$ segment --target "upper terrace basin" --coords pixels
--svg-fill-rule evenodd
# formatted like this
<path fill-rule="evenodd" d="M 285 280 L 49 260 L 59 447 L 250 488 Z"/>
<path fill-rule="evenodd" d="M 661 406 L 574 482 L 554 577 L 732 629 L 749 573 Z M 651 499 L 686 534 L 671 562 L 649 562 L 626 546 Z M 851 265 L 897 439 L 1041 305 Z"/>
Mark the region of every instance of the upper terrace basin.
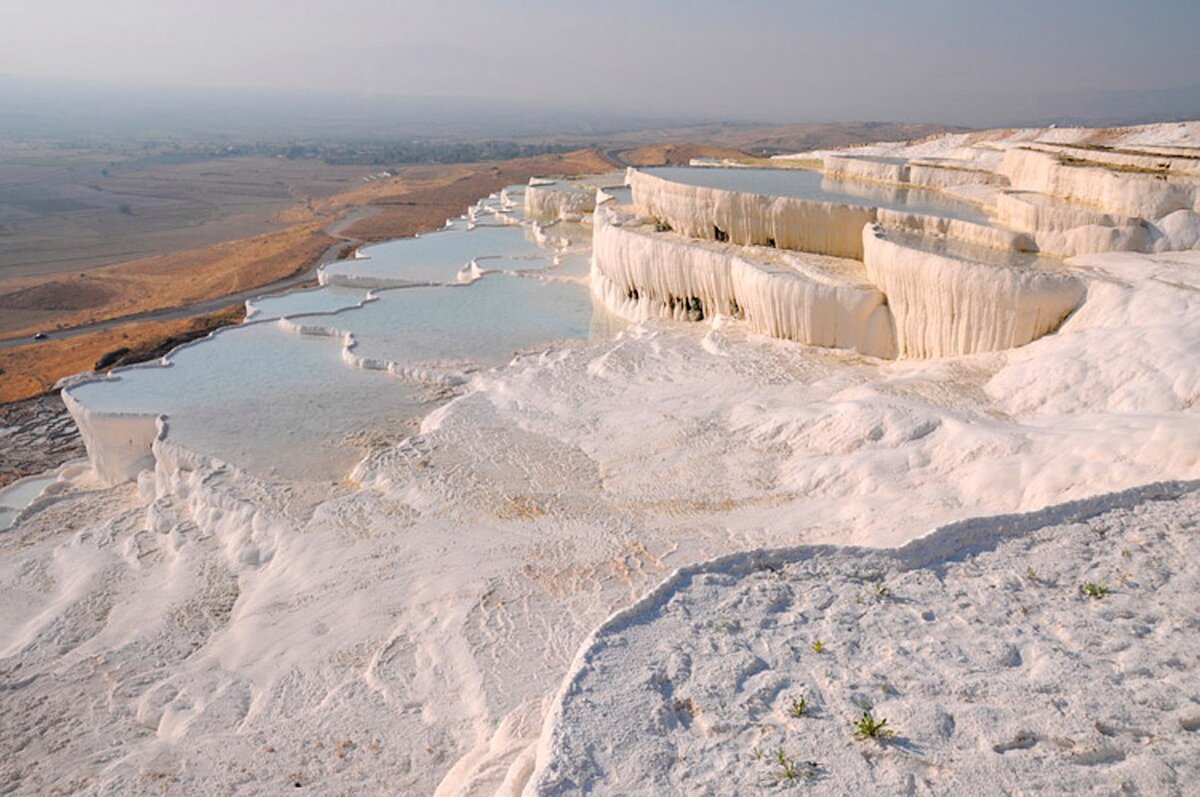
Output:
<path fill-rule="evenodd" d="M 646 173 L 671 181 L 694 186 L 761 195 L 891 209 L 904 212 L 929 214 L 987 225 L 990 221 L 981 208 L 971 203 L 951 198 L 933 191 L 878 185 L 854 180 L 830 178 L 820 172 L 804 169 L 654 167 L 643 169 Z"/>
<path fill-rule="evenodd" d="M 928 235 L 901 229 L 893 229 L 888 232 L 891 239 L 910 248 L 980 265 L 1025 270 L 1061 272 L 1067 269 L 1064 260 L 1051 255 L 982 245 L 968 241 L 946 236 Z"/>
<path fill-rule="evenodd" d="M 446 284 L 455 282 L 458 272 L 474 260 L 479 260 L 481 266 L 486 267 L 485 257 L 546 257 L 547 249 L 540 248 L 529 230 L 519 225 L 480 224 L 470 229 L 467 221 L 459 219 L 443 230 L 412 238 L 397 240 L 363 249 L 364 259 L 341 261 L 327 266 L 322 272 L 322 283 L 350 287 L 371 288 L 418 284 Z"/>
<path fill-rule="evenodd" d="M 816 172 L 800 169 L 745 169 L 665 167 L 627 173 L 637 213 L 654 218 L 685 237 L 712 239 L 742 245 L 760 245 L 861 260 L 863 256 L 862 229 L 884 212 L 927 222 L 949 221 L 979 231 L 989 229 L 987 216 L 973 204 L 928 191 L 841 180 L 831 180 Z"/>

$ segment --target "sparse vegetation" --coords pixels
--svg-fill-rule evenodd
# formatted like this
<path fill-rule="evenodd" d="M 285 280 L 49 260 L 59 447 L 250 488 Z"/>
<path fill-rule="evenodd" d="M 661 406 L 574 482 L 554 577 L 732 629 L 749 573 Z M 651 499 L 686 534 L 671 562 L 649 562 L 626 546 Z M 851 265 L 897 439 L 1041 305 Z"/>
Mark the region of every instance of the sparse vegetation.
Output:
<path fill-rule="evenodd" d="M 1110 589 L 1103 583 L 1088 581 L 1081 585 L 1080 590 L 1083 595 L 1088 598 L 1097 600 L 1102 599 L 1110 593 Z"/>
<path fill-rule="evenodd" d="M 777 752 L 776 761 L 778 768 L 778 776 L 781 781 L 792 782 L 802 779 L 810 779 L 815 778 L 819 770 L 819 763 L 812 761 L 798 761 L 792 757 L 781 747 Z"/>
<path fill-rule="evenodd" d="M 811 646 L 814 652 L 818 654 L 822 654 L 825 650 L 825 644 L 819 639 L 812 642 Z"/>
<path fill-rule="evenodd" d="M 895 731 L 886 727 L 888 723 L 887 719 L 876 720 L 869 710 L 864 710 L 862 716 L 855 724 L 854 737 L 859 740 L 873 740 L 882 741 L 895 737 Z"/>
<path fill-rule="evenodd" d="M 795 718 L 802 718 L 808 715 L 810 705 L 806 696 L 801 696 L 798 698 L 792 698 L 789 705 L 788 714 Z"/>

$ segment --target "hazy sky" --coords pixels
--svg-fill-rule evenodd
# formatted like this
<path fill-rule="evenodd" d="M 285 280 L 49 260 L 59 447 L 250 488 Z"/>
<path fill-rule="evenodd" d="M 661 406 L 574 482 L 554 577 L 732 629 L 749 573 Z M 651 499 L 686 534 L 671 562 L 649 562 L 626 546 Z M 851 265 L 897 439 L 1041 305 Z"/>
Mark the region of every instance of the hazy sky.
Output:
<path fill-rule="evenodd" d="M 1017 112 L 1037 94 L 1163 89 L 1200 84 L 1200 0 L 999 0 L 992 2 L 841 0 L 837 2 L 767 2 L 763 0 L 591 0 L 587 2 L 435 0 L 0 0 L 0 75 L 75 78 L 110 82 L 217 87 L 242 86 L 456 97 L 484 96 L 543 104 L 719 118 L 814 120 L 914 119 L 979 124 Z"/>

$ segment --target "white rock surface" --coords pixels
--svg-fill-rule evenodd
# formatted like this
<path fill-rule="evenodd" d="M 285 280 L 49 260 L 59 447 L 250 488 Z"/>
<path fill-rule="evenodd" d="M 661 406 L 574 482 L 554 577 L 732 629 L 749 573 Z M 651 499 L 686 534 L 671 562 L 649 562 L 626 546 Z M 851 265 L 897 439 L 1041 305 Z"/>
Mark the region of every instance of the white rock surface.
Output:
<path fill-rule="evenodd" d="M 1087 299 L 1057 331 L 1019 348 L 936 359 L 887 361 L 772 339 L 726 316 L 691 325 L 648 320 L 603 343 L 545 344 L 496 369 L 476 371 L 413 429 L 383 420 L 354 439 L 363 459 L 338 482 L 267 481 L 186 448 L 164 427 L 137 482 L 107 486 L 84 474 L 67 475 L 0 537 L 0 783 L 14 794 L 286 792 L 508 795 L 557 783 L 555 756 L 635 747 L 624 778 L 651 767 L 646 788 L 595 789 L 641 793 L 679 782 L 688 793 L 785 790 L 751 751 L 778 732 L 790 758 L 819 761 L 824 775 L 801 788 L 833 790 L 845 779 L 865 792 L 920 791 L 926 779 L 954 793 L 987 793 L 998 782 L 1036 791 L 1184 793 L 1195 783 L 1194 619 L 1196 495 L 1137 504 L 1102 496 L 1160 481 L 1200 479 L 1200 252 L 1082 255 L 1067 265 L 1087 283 Z M 675 594 L 691 615 L 673 639 L 630 636 L 603 649 L 619 658 L 615 681 L 595 684 L 618 700 L 602 718 L 579 714 L 542 737 L 545 717 L 580 648 L 603 620 L 688 566 L 716 578 Z M 895 554 L 829 550 L 784 566 L 788 579 L 751 568 L 740 574 L 704 562 L 757 549 L 819 544 L 897 547 L 948 523 L 1092 499 L 1104 515 L 1057 515 L 971 559 L 937 564 L 953 546 L 926 550 L 933 568 L 904 569 Z M 1040 307 L 1040 287 L 964 264 L 948 299 L 917 295 L 941 286 L 905 255 L 880 267 L 939 329 L 929 346 L 957 345 L 959 303 L 971 310 L 1004 286 Z M 921 157 L 997 161 L 1018 141 L 1090 141 L 1082 131 L 1008 131 L 917 143 Z M 843 713 L 868 696 L 906 741 L 877 749 L 853 742 Z M 790 301 L 767 270 L 761 290 L 780 311 L 830 305 L 824 259 Z M 1187 147 L 1198 127 L 1110 133 L 1112 144 Z M 822 711 L 797 746 L 793 720 L 778 712 L 803 685 Z M 721 265 L 696 266 L 661 278 L 715 290 Z M 638 700 L 669 681 L 675 690 L 666 709 L 639 713 Z M 865 566 L 891 565 L 884 579 L 892 600 L 878 603 Z M 1114 592 L 1099 602 L 1080 599 L 1078 581 L 1102 579 Z M 758 278 L 726 260 L 729 285 L 755 292 Z M 975 347 L 986 329 L 1016 329 L 974 317 L 961 339 Z M 982 542 L 1012 527 L 987 520 L 963 527 Z M 338 411 L 370 404 L 353 389 L 338 398 Z M 812 656 L 807 631 L 819 627 L 828 654 Z M 1193 210 L 1154 221 L 1188 231 Z M 607 781 L 607 764 L 575 773 Z M 796 329 L 798 317 L 754 322 Z M 1028 565 L 1054 584 L 1028 581 Z"/>
<path fill-rule="evenodd" d="M 829 153 L 823 159 L 825 173 L 835 176 L 900 185 L 907 185 L 936 190 L 967 184 L 1007 185 L 1008 181 L 1004 176 L 985 169 L 975 160 L 941 158 L 936 160 L 909 160 L 905 158 L 893 158 Z"/>
<path fill-rule="evenodd" d="M 570 221 L 579 221 L 595 209 L 595 192 L 557 183 L 549 185 L 531 184 L 524 190 L 524 208 L 526 217 L 539 222 Z"/>
<path fill-rule="evenodd" d="M 774 197 L 674 183 L 651 174 L 630 169 L 627 179 L 633 191 L 634 205 L 640 215 L 664 221 L 676 232 L 691 238 L 714 239 L 714 229 L 720 230 L 730 243 L 765 246 L 774 240 L 776 247 L 832 256 L 862 259 L 861 232 L 863 225 L 875 218 L 874 208 L 785 197 Z"/>
<path fill-rule="evenodd" d="M 864 256 L 869 279 L 885 293 L 895 321 L 897 349 L 901 356 L 925 358 L 993 351 L 1024 345 L 1056 329 L 1085 297 L 1084 283 L 1070 274 L 983 264 L 913 248 L 890 238 L 878 225 L 869 225 L 864 231 Z"/>
<path fill-rule="evenodd" d="M 647 793 L 705 795 L 800 791 L 807 794 L 1124 793 L 1186 795 L 1200 776 L 1197 735 L 1200 731 L 1200 651 L 1194 629 L 1200 621 L 1200 603 L 1187 598 L 1200 590 L 1200 497 L 1195 484 L 1149 489 L 1023 516 L 982 518 L 947 527 L 891 553 L 814 547 L 740 554 L 680 571 L 638 603 L 607 620 L 582 648 L 551 712 L 527 795 Z M 866 711 L 891 738 L 857 739 L 855 726 Z"/>
<path fill-rule="evenodd" d="M 1181 209 L 1196 210 L 1200 201 L 1200 179 L 1168 180 L 1153 174 L 1111 171 L 1107 169 L 1063 163 L 1057 155 L 1024 148 L 1013 148 L 1006 151 L 998 171 L 1010 179 L 1013 189 L 1037 192 L 1073 200 L 1119 214 L 1155 219 Z"/>
<path fill-rule="evenodd" d="M 593 289 L 615 313 L 636 321 L 659 317 L 690 321 L 717 315 L 743 316 L 752 329 L 776 337 L 824 347 L 852 349 L 872 356 L 893 357 L 896 351 L 892 320 L 882 293 L 867 282 L 861 264 L 813 256 L 802 256 L 769 249 L 750 249 L 697 241 L 690 242 L 668 233 L 654 233 L 653 227 L 603 208 L 595 214 L 593 248 Z"/>

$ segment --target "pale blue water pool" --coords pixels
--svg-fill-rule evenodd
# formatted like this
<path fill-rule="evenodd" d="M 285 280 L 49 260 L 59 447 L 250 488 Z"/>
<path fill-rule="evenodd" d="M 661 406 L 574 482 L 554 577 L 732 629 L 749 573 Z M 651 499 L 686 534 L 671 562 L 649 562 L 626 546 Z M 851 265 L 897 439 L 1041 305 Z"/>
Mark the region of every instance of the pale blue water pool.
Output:
<path fill-rule="evenodd" d="M 692 167 L 652 167 L 642 171 L 670 181 L 689 185 L 770 196 L 774 196 L 875 207 L 958 219 L 986 225 L 991 224 L 981 208 L 969 202 L 957 200 L 937 192 L 918 189 L 896 188 L 851 180 L 826 178 L 822 173 L 805 169 L 783 169 Z"/>
<path fill-rule="evenodd" d="M 49 474 L 25 478 L 17 481 L 0 490 L 0 531 L 10 528 L 18 515 L 22 511 L 38 498 L 47 487 L 57 481 L 57 472 Z"/>
<path fill-rule="evenodd" d="M 562 256 L 560 265 L 555 273 L 565 277 L 570 277 L 580 279 L 586 278 L 590 274 L 591 257 L 590 252 L 584 253 L 566 254 Z"/>
<path fill-rule="evenodd" d="M 453 374 L 504 364 L 520 351 L 562 340 L 586 340 L 591 339 L 593 315 L 597 312 L 590 292 L 580 284 L 493 273 L 468 286 L 406 289 L 381 292 L 377 300 L 355 311 L 338 315 L 337 327 L 354 333 L 357 343 L 354 353 L 365 358 L 396 363 L 401 367 Z"/>
<path fill-rule="evenodd" d="M 988 247 L 959 240 L 902 231 L 888 230 L 887 237 L 912 248 L 982 265 L 1022 269 L 1049 271 L 1058 271 L 1065 268 L 1064 260 L 1043 254 Z"/>
<path fill-rule="evenodd" d="M 366 268 L 384 274 L 449 283 L 378 290 L 376 299 L 359 306 L 367 291 L 331 286 L 252 301 L 263 319 L 302 315 L 305 326 L 351 332 L 355 337 L 354 354 L 378 364 L 398 363 L 400 376 L 356 366 L 342 356 L 342 338 L 299 334 L 269 320 L 226 329 L 210 340 L 185 347 L 172 355 L 173 366 L 133 368 L 116 379 L 72 387 L 72 395 L 91 411 L 167 415 L 170 438 L 193 451 L 218 458 L 263 477 L 332 482 L 344 477 L 362 456 L 366 436 L 388 429 L 400 433 L 446 395 L 438 385 L 455 382 L 474 370 L 506 364 L 515 354 L 567 340 L 585 340 L 611 336 L 622 325 L 595 305 L 585 283 L 587 250 L 568 250 L 559 266 L 552 250 L 538 247 L 520 226 L 480 225 L 469 231 L 461 221 L 450 230 L 370 248 L 371 259 L 333 264 L 348 272 Z M 474 258 L 487 273 L 471 284 L 455 284 L 459 269 Z M 560 232 L 581 243 L 588 229 L 566 225 Z"/>
<path fill-rule="evenodd" d="M 324 268 L 327 275 L 342 275 L 375 278 L 394 283 L 406 282 L 415 284 L 454 283 L 459 270 L 475 258 L 494 256 L 518 257 L 523 255 L 538 256 L 545 254 L 525 228 L 518 225 L 488 224 L 486 215 L 475 228 L 468 230 L 467 221 L 456 220 L 451 228 L 407 239 L 402 239 L 369 247 L 361 251 L 366 259 L 340 261 Z"/>
<path fill-rule="evenodd" d="M 291 293 L 254 299 L 246 303 L 255 310 L 253 320 L 278 318 L 313 313 L 328 313 L 355 306 L 362 302 L 368 294 L 367 290 L 335 286 L 328 286 L 323 288 L 297 291 Z"/>
<path fill-rule="evenodd" d="M 135 368 L 122 373 L 119 380 L 89 383 L 72 389 L 71 394 L 91 410 L 169 415 L 170 436 L 193 451 L 217 458 L 260 475 L 313 480 L 337 479 L 346 474 L 362 453 L 349 438 L 353 433 L 377 427 L 381 420 L 399 422 L 420 412 L 423 402 L 420 389 L 386 374 L 349 367 L 342 359 L 339 342 L 293 335 L 272 322 L 229 328 L 210 340 L 175 352 L 172 367 Z"/>
<path fill-rule="evenodd" d="M 606 194 L 613 196 L 617 204 L 622 205 L 627 205 L 632 203 L 632 190 L 627 187 L 606 187 L 602 189 Z"/>

